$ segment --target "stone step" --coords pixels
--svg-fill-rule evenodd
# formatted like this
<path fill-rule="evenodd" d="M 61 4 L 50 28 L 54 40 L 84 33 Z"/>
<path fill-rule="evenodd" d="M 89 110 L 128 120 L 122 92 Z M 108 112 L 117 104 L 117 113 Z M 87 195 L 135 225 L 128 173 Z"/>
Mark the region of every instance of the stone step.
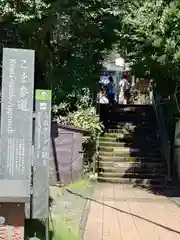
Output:
<path fill-rule="evenodd" d="M 122 142 L 127 144 L 131 147 L 132 146 L 138 146 L 142 147 L 147 146 L 155 146 L 159 147 L 161 146 L 161 142 L 159 138 L 153 138 L 146 136 L 145 136 L 141 138 L 136 137 L 132 138 L 125 138 L 127 137 L 122 138 L 122 136 L 118 135 L 120 136 L 115 138 L 116 142 Z"/>
<path fill-rule="evenodd" d="M 99 110 L 100 108 L 100 112 L 107 112 L 109 111 L 120 112 L 124 111 L 129 112 L 134 112 L 139 113 L 143 112 L 150 113 L 154 113 L 154 109 L 152 105 L 145 105 L 147 106 L 139 105 L 132 104 L 124 105 L 117 104 L 115 105 L 110 107 L 109 105 L 105 104 L 101 104 Z"/>
<path fill-rule="evenodd" d="M 101 136 L 107 138 L 112 138 L 116 139 L 118 137 L 119 133 L 115 131 L 111 132 L 106 132 Z"/>
<path fill-rule="evenodd" d="M 164 160 L 162 158 L 158 157 L 138 157 L 122 156 L 105 156 L 99 155 L 99 161 L 110 162 L 132 162 L 137 163 L 135 162 L 146 163 L 150 162 L 153 163 L 160 163 L 160 162 L 164 163 Z"/>
<path fill-rule="evenodd" d="M 99 143 L 100 141 L 105 142 L 117 142 L 116 136 L 114 137 L 101 135 L 99 139 Z"/>
<path fill-rule="evenodd" d="M 152 133 L 154 132 L 149 133 L 147 132 L 140 132 L 128 133 L 124 133 L 118 130 L 116 132 L 115 128 L 114 130 L 109 130 L 112 132 L 105 133 L 100 137 L 108 138 L 112 138 L 117 140 L 115 141 L 126 141 L 141 142 L 145 140 L 149 141 L 153 141 L 156 140 L 160 141 L 160 137 L 159 132 L 155 133 L 157 132 Z"/>
<path fill-rule="evenodd" d="M 144 173 L 128 172 L 124 174 L 125 173 L 113 172 L 99 172 L 98 176 L 99 175 L 101 177 L 106 177 L 123 178 L 133 178 L 138 179 L 136 178 L 141 179 L 165 179 L 165 174 L 159 173 L 160 174 L 154 173 Z"/>
<path fill-rule="evenodd" d="M 99 169 L 99 173 L 108 173 L 109 175 L 113 174 L 122 174 L 123 178 L 125 176 L 135 177 L 141 175 L 145 178 L 150 175 L 151 177 L 154 173 L 154 175 L 163 175 L 167 174 L 165 167 L 159 168 L 156 167 L 152 168 L 141 168 L 135 167 L 126 168 L 120 167 L 102 167 L 102 169 L 100 164 Z"/>
<path fill-rule="evenodd" d="M 148 104 L 149 105 L 145 104 L 146 105 L 131 104 L 126 105 L 120 104 L 118 104 L 114 106 L 114 109 L 126 109 L 128 111 L 144 111 L 142 112 L 146 111 L 147 113 L 147 111 L 154 112 L 154 110 L 153 106 Z"/>
<path fill-rule="evenodd" d="M 159 135 L 159 129 L 151 128 L 136 128 L 132 133 L 133 135 L 137 134 L 136 135 L 142 134 L 140 135 L 146 134 L 154 136 L 155 134 L 155 137 L 158 133 Z"/>
<path fill-rule="evenodd" d="M 107 109 L 106 107 L 106 112 L 110 111 L 114 112 L 118 112 L 120 113 L 122 112 L 139 114 L 143 113 L 150 114 L 155 114 L 155 112 L 153 108 L 144 108 L 129 106 L 126 105 L 126 107 L 112 106 L 114 107 Z"/>
<path fill-rule="evenodd" d="M 123 139 L 130 139 L 137 138 L 142 139 L 146 138 L 153 139 L 158 139 L 159 137 L 159 132 L 148 132 L 150 133 L 145 132 L 141 132 L 137 133 L 139 132 L 131 133 L 123 133 L 122 130 L 118 129 L 109 129 L 107 133 L 106 131 L 102 136 L 102 137 L 119 138 L 117 137 L 122 136 Z"/>
<path fill-rule="evenodd" d="M 134 126 L 137 126 L 141 124 L 145 124 L 149 126 L 149 127 L 153 127 L 153 125 L 156 129 L 158 126 L 157 120 L 153 118 L 154 119 L 150 118 L 145 119 L 139 118 L 133 118 L 133 119 L 128 117 L 122 116 L 124 117 L 120 116 L 115 116 L 117 115 L 113 116 L 109 116 L 108 118 L 108 116 L 104 119 L 100 121 L 104 121 L 107 125 L 110 124 L 119 125 L 120 127 L 126 124 L 130 124 Z"/>
<path fill-rule="evenodd" d="M 148 135 L 137 137 L 139 136 L 134 136 L 134 137 L 122 134 L 110 134 L 112 135 L 102 136 L 99 140 L 99 141 L 106 142 L 126 143 L 136 145 L 142 145 L 147 144 L 147 146 L 148 146 L 154 143 L 155 144 L 160 145 L 161 140 L 160 139 L 160 138 L 149 136 Z"/>
<path fill-rule="evenodd" d="M 154 126 L 158 124 L 157 123 L 156 115 L 155 112 L 153 108 L 145 109 L 147 108 L 141 109 L 143 108 L 129 107 L 130 106 L 124 107 L 115 106 L 112 108 L 111 108 L 104 106 L 103 105 L 100 112 L 101 120 L 106 122 L 107 124 L 107 120 L 119 122 L 129 122 L 136 123 L 144 121 L 146 121 L 152 124 L 152 122 L 156 123 L 157 124 L 153 124 Z"/>
<path fill-rule="evenodd" d="M 154 146 L 158 145 L 157 146 L 161 145 L 160 144 L 160 140 L 158 139 L 121 139 L 116 136 L 117 137 L 101 136 L 99 139 L 99 143 L 103 142 L 101 143 L 105 144 L 104 143 L 110 144 L 109 143 L 115 144 L 113 143 L 118 144 L 122 145 L 121 144 L 121 143 L 124 144 L 131 144 L 128 146 L 146 144 L 149 146 L 151 145 L 151 146 L 155 145 Z"/>
<path fill-rule="evenodd" d="M 119 114 L 125 114 L 129 115 L 132 114 L 140 116 L 148 115 L 149 116 L 156 116 L 155 113 L 154 109 L 149 110 L 151 109 L 146 110 L 148 109 L 142 109 L 132 108 L 126 107 L 128 108 L 113 108 L 105 111 L 108 113 L 109 112 Z"/>
<path fill-rule="evenodd" d="M 151 154 L 158 153 L 156 154 L 160 153 L 160 149 L 156 147 L 157 148 L 151 148 L 147 146 L 146 147 L 142 149 L 138 148 L 132 148 L 128 147 L 114 146 L 115 147 L 109 146 L 101 146 L 100 144 L 99 148 L 99 152 L 117 153 L 123 153 L 121 154 L 128 153 L 138 153 Z M 146 156 L 145 154 L 144 156 Z"/>
<path fill-rule="evenodd" d="M 139 151 L 138 149 L 133 149 L 129 150 L 129 148 L 117 148 L 117 150 L 114 150 L 110 148 L 109 149 L 105 148 L 103 148 L 101 147 L 99 151 L 99 155 L 102 156 L 111 156 L 134 157 L 160 157 L 161 153 L 159 149 L 152 151 L 141 151 L 143 150 Z"/>
<path fill-rule="evenodd" d="M 124 122 L 117 120 L 108 120 L 108 123 L 111 124 L 119 125 L 119 127 L 123 128 L 124 126 L 128 124 L 132 126 L 132 127 L 136 127 L 137 125 L 138 124 L 134 124 L 129 122 Z"/>
<path fill-rule="evenodd" d="M 118 152 L 123 153 L 127 153 L 128 152 L 129 153 L 131 149 L 129 148 L 117 146 L 116 147 L 108 146 L 104 147 L 100 145 L 99 147 L 99 151 L 102 152 L 109 152 L 120 153 Z"/>
<path fill-rule="evenodd" d="M 158 131 L 158 126 L 154 126 L 148 125 L 150 126 L 135 127 L 133 127 L 136 132 L 138 130 L 139 133 L 142 132 L 140 133 L 145 132 L 143 133 L 148 132 L 148 133 L 151 132 Z M 121 130 L 123 131 L 124 128 L 127 128 L 122 126 L 121 125 L 113 123 L 106 123 L 106 129 Z"/>
<path fill-rule="evenodd" d="M 153 109 L 153 105 L 151 104 L 152 105 L 148 104 L 126 104 L 128 105 L 120 104 L 116 104 L 112 107 L 117 108 L 128 108 L 143 109 Z M 101 104 L 99 105 L 103 107 L 101 108 L 108 108 L 109 106 L 109 104 Z"/>
<path fill-rule="evenodd" d="M 134 127 L 140 126 L 138 125 L 145 127 L 143 128 L 150 127 L 148 126 L 153 124 L 149 121 L 141 121 L 143 122 L 139 121 L 138 121 L 134 123 L 132 123 L 128 121 L 126 123 L 126 121 L 124 122 L 120 120 L 108 120 L 108 122 L 113 124 L 117 124 L 122 127 L 127 124 L 129 124 Z M 157 120 L 156 119 L 153 123 L 158 126 Z"/>
<path fill-rule="evenodd" d="M 115 112 L 111 112 L 109 113 L 104 116 L 104 120 L 106 121 L 107 120 L 115 120 L 115 121 L 119 120 L 119 122 L 127 122 L 125 121 L 135 123 L 137 122 L 138 123 L 146 121 L 148 122 L 153 121 L 155 123 L 157 120 L 155 115 L 143 114 L 132 113 L 120 112 L 122 113 Z"/>
<path fill-rule="evenodd" d="M 148 158 L 146 157 L 151 158 L 149 157 L 154 158 L 158 158 L 162 157 L 159 155 L 161 155 L 160 153 L 152 152 L 144 154 L 145 153 L 141 153 L 135 152 L 137 153 L 133 152 L 135 153 L 123 152 L 101 152 L 103 151 L 99 152 L 99 155 L 103 157 L 103 156 L 110 157 L 124 157 L 129 158 L 127 157 L 141 158 L 145 157 Z"/>
<path fill-rule="evenodd" d="M 135 113 L 131 113 L 127 114 L 126 112 L 122 113 L 109 113 L 104 120 L 116 121 L 118 120 L 120 122 L 130 122 L 134 124 L 136 123 L 147 122 L 151 123 L 152 120 L 155 124 L 157 120 L 156 117 L 157 116 L 151 115 L 147 115 L 143 114 L 145 115 L 140 114 L 142 115 L 138 115 Z"/>
<path fill-rule="evenodd" d="M 136 185 L 144 187 L 151 188 L 152 186 L 158 188 L 159 188 L 165 187 L 166 183 L 165 185 L 165 181 L 164 177 L 162 180 L 162 178 L 158 179 L 145 179 L 133 178 L 135 179 L 129 178 L 122 178 L 106 177 L 98 176 L 98 181 L 101 182 L 115 183 L 124 184 L 129 184 Z"/>
<path fill-rule="evenodd" d="M 164 171 L 166 170 L 165 165 L 164 163 L 160 162 L 151 163 L 151 162 L 144 163 L 140 162 L 135 163 L 133 162 L 123 162 L 103 161 L 99 161 L 99 168 L 106 172 L 117 172 L 124 173 L 128 171 L 135 172 L 145 172 L 149 171 L 153 173 L 154 172 L 160 171 Z"/>
<path fill-rule="evenodd" d="M 136 148 L 140 148 L 140 150 L 143 146 L 143 149 L 156 149 L 160 147 L 160 143 L 158 144 L 153 142 L 153 141 L 148 143 L 143 141 L 144 142 L 138 143 L 132 143 L 130 142 L 128 143 L 120 141 L 113 141 L 115 142 L 108 141 L 104 141 L 100 140 L 99 142 L 99 146 L 102 147 L 119 147 Z"/>
<path fill-rule="evenodd" d="M 115 105 L 110 109 L 114 109 L 112 110 L 117 111 L 115 110 L 120 111 L 124 110 L 128 112 L 132 111 L 133 112 L 145 112 L 143 111 L 148 112 L 154 112 L 154 109 L 152 105 L 145 105 L 147 106 L 131 104 L 126 105 L 118 104 L 116 105 Z M 106 107 L 105 107 L 106 109 L 108 108 Z"/>
<path fill-rule="evenodd" d="M 102 147 L 126 147 L 127 144 L 123 142 L 118 142 L 115 140 L 114 142 L 112 141 L 113 142 L 109 141 L 104 141 L 100 140 L 99 142 L 99 146 Z"/>
<path fill-rule="evenodd" d="M 108 122 L 106 125 L 106 129 L 123 129 L 123 126 L 118 123 L 114 123 Z M 149 123 L 149 126 L 145 126 L 141 127 L 142 130 L 147 131 L 147 130 L 150 131 L 150 130 L 153 131 L 159 128 L 158 127 L 157 125 L 150 125 Z"/>

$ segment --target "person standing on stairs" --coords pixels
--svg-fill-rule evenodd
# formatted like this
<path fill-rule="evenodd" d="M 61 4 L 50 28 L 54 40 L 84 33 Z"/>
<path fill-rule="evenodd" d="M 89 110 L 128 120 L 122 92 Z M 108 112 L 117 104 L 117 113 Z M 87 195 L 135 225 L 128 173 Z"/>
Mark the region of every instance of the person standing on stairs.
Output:
<path fill-rule="evenodd" d="M 148 99 L 150 104 L 152 104 L 153 92 L 153 80 L 152 79 L 149 71 L 146 71 L 145 73 L 145 77 L 144 78 L 148 83 Z"/>
<path fill-rule="evenodd" d="M 153 81 L 151 78 L 149 81 L 149 103 L 152 104 L 153 94 Z"/>
<path fill-rule="evenodd" d="M 109 102 L 111 105 L 114 104 L 115 100 L 115 88 L 113 78 L 112 76 L 109 76 L 109 82 L 106 87 L 107 89 L 107 94 Z"/>
<path fill-rule="evenodd" d="M 124 100 L 125 98 L 124 102 L 126 102 L 123 104 L 129 104 L 130 96 L 130 90 L 131 86 L 129 82 L 129 79 L 127 73 L 124 73 Z"/>
<path fill-rule="evenodd" d="M 119 86 L 120 88 L 119 101 L 120 104 L 127 104 L 129 103 L 130 95 L 130 87 L 131 87 L 129 82 L 128 79 L 128 75 L 125 73 L 123 73 L 123 79 L 120 81 Z"/>
<path fill-rule="evenodd" d="M 124 104 L 124 87 L 125 83 L 124 78 L 120 80 L 119 85 L 119 102 L 118 100 L 119 104 Z"/>
<path fill-rule="evenodd" d="M 97 96 L 97 103 L 104 104 L 108 104 L 109 102 L 108 98 L 107 97 L 106 90 L 102 87 L 100 91 Z"/>

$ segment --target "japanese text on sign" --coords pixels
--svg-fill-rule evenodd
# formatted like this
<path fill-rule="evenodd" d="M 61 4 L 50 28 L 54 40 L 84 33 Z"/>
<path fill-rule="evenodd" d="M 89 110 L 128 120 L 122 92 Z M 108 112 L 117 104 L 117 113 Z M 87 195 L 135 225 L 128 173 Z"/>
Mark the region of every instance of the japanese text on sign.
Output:
<path fill-rule="evenodd" d="M 33 191 L 33 218 L 47 218 L 49 214 L 48 212 L 49 200 L 49 163 L 50 139 L 51 117 L 51 90 L 36 90 L 36 113 L 35 146 L 35 156 L 36 156 L 34 164 L 34 168 Z"/>
<path fill-rule="evenodd" d="M 27 87 L 25 85 L 27 84 L 28 80 L 27 74 L 24 70 L 20 76 L 20 99 L 17 103 L 17 109 L 21 110 L 22 111 L 29 111 L 28 106 L 28 100 L 27 98 L 29 93 Z M 19 61 L 21 62 L 20 66 L 22 69 L 26 69 L 27 67 L 27 62 L 28 61 L 24 60 Z"/>

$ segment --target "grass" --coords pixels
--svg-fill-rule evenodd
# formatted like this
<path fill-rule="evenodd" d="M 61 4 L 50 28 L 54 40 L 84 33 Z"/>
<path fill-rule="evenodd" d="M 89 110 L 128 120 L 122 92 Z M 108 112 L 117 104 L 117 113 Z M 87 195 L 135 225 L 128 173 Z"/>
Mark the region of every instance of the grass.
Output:
<path fill-rule="evenodd" d="M 50 222 L 50 230 L 49 232 L 50 240 L 80 240 L 79 232 L 72 220 L 70 217 L 64 217 L 60 215 L 54 214 L 51 216 L 52 220 Z M 26 220 L 25 229 L 25 240 L 30 238 L 34 236 L 34 233 L 36 233 L 36 237 L 41 240 L 44 240 L 45 232 L 45 226 L 43 221 L 38 220 L 34 219 L 29 219 L 31 220 Z M 84 178 L 77 181 L 68 185 L 69 186 L 65 186 L 71 189 L 78 192 L 78 190 L 84 190 L 91 187 L 93 185 L 92 184 L 88 178 L 88 176 L 85 176 Z M 63 187 L 51 187 L 51 195 L 52 199 L 57 196 L 63 194 L 63 188 L 65 187 L 61 186 Z"/>
<path fill-rule="evenodd" d="M 53 221 L 51 225 L 51 230 L 53 230 L 54 236 L 53 235 L 53 240 L 80 240 L 79 232 L 77 228 L 74 225 L 71 218 L 69 217 L 63 218 L 62 220 L 62 217 L 58 215 L 53 215 L 52 217 Z M 70 189 L 78 192 L 78 190 L 83 190 L 92 187 L 92 184 L 89 179 L 88 176 L 85 176 L 84 178 L 70 184 L 67 187 Z"/>
<path fill-rule="evenodd" d="M 69 218 L 65 219 L 61 219 L 61 217 L 57 215 L 53 215 L 52 217 L 53 221 L 51 224 L 51 229 L 53 233 L 53 237 L 52 240 L 80 240 L 80 237 L 77 229 L 73 226 L 72 227 L 71 219 Z"/>
<path fill-rule="evenodd" d="M 90 188 L 92 185 L 92 181 L 91 183 L 89 179 L 88 178 L 88 177 L 85 178 L 80 180 L 72 183 L 70 184 L 69 184 L 68 188 L 72 189 L 73 190 L 80 190 Z"/>
<path fill-rule="evenodd" d="M 92 187 L 92 181 L 90 181 L 88 176 L 86 175 L 85 177 L 77 181 L 73 182 L 66 186 L 63 185 L 54 187 L 50 187 L 50 194 L 52 198 L 52 199 L 56 198 L 57 194 L 58 195 L 64 194 L 63 193 L 66 187 L 67 188 L 68 188 L 75 191 L 88 189 Z"/>

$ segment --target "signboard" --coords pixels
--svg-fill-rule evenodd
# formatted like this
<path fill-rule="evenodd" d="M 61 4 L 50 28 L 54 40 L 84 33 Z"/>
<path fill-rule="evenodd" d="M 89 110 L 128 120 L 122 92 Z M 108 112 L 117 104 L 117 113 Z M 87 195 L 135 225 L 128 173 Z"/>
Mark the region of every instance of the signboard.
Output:
<path fill-rule="evenodd" d="M 33 201 L 32 218 L 37 219 L 48 218 L 49 212 L 48 214 L 49 202 L 49 165 L 50 139 L 51 117 L 51 90 L 36 90 L 36 106 L 35 104 L 36 109 L 35 132 L 35 157 L 34 161 L 33 194 Z"/>
<path fill-rule="evenodd" d="M 136 83 L 135 88 L 136 88 L 140 91 L 142 91 L 148 89 L 149 85 L 149 80 L 147 79 L 141 79 Z"/>
<path fill-rule="evenodd" d="M 34 50 L 14 49 L 3 48 L 2 89 L 1 121 L 1 149 L 2 149 L 0 157 L 0 180 L 12 180 L 11 188 L 18 190 L 18 186 L 22 188 L 20 192 L 26 191 L 27 198 L 30 194 L 31 160 L 32 162 L 32 121 L 33 103 L 34 81 Z M 12 191 L 13 195 L 16 191 Z M 0 195 L 4 195 L 2 191 Z M 9 189 L 10 193 L 11 189 Z"/>

